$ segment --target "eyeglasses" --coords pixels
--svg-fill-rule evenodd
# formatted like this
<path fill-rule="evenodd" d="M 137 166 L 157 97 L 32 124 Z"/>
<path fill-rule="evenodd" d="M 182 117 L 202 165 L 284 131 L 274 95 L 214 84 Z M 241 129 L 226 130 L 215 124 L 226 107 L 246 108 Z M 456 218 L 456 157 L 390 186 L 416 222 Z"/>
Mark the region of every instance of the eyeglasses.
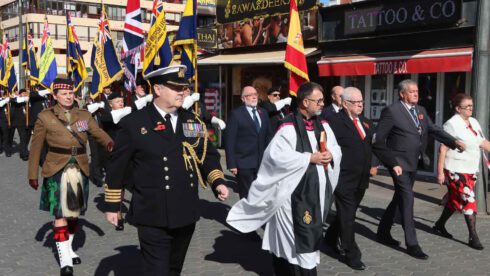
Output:
<path fill-rule="evenodd" d="M 353 104 L 359 104 L 363 105 L 364 103 L 364 101 L 360 100 L 362 101 L 356 101 L 348 100 L 344 100 Z"/>
<path fill-rule="evenodd" d="M 460 106 L 460 109 L 466 110 L 469 109 L 473 109 L 473 105 L 468 105 L 464 107 Z"/>
<path fill-rule="evenodd" d="M 324 98 L 322 98 L 317 100 L 311 99 L 306 99 L 306 100 L 314 102 L 318 105 L 320 105 L 324 103 Z"/>
<path fill-rule="evenodd" d="M 256 97 L 259 95 L 256 93 L 251 93 L 253 94 L 244 95 L 242 96 L 246 98 L 251 97 Z"/>
<path fill-rule="evenodd" d="M 280 97 L 280 93 L 274 93 L 269 95 L 272 95 L 270 96 L 276 97 Z"/>

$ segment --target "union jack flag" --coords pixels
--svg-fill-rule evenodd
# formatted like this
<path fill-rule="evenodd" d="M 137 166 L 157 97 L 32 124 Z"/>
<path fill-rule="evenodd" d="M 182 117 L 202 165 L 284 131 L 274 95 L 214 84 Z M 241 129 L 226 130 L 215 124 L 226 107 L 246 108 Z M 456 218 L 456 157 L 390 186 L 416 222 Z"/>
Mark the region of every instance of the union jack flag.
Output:
<path fill-rule="evenodd" d="M 124 28 L 124 33 L 123 46 L 121 56 L 123 62 L 125 66 L 125 71 L 124 73 L 126 78 L 125 85 L 126 89 L 130 92 L 134 86 L 135 88 L 135 77 L 140 66 L 141 62 L 141 55 L 144 45 L 144 30 L 141 21 L 140 0 L 128 0 L 127 4 Z"/>

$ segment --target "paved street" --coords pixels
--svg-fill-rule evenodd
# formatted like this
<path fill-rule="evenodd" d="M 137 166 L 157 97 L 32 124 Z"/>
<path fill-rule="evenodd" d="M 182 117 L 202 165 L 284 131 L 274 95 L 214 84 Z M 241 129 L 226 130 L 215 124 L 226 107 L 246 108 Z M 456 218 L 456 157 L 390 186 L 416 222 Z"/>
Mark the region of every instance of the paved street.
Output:
<path fill-rule="evenodd" d="M 393 249 L 380 244 L 374 240 L 379 218 L 391 198 L 393 192 L 388 177 L 376 177 L 367 192 L 358 215 L 357 224 L 357 240 L 363 254 L 363 259 L 368 269 L 361 273 L 355 272 L 337 260 L 335 254 L 327 250 L 322 250 L 321 264 L 319 268 L 319 275 L 347 275 L 351 274 L 370 275 L 488 275 L 490 270 L 490 219 L 480 218 L 478 222 L 478 229 L 482 243 L 488 247 L 483 251 L 477 251 L 467 247 L 467 232 L 463 217 L 459 215 L 453 217 L 448 224 L 448 230 L 456 237 L 453 241 L 430 234 L 430 228 L 442 209 L 437 205 L 444 191 L 437 185 L 421 182 L 416 183 L 416 205 L 415 209 L 417 232 L 422 247 L 430 257 L 427 261 L 416 260 L 405 254 L 403 249 Z M 0 201 L 2 205 L 0 216 L 0 275 L 58 275 L 59 270 L 54 253 L 50 218 L 48 214 L 38 210 L 39 194 L 28 186 L 26 178 L 27 163 L 20 160 L 17 154 L 8 159 L 1 153 L 0 158 Z M 183 275 L 271 275 L 271 257 L 260 249 L 260 240 L 244 236 L 227 227 L 224 221 L 230 205 L 238 199 L 235 193 L 227 203 L 218 203 L 209 190 L 201 191 L 202 217 L 197 226 L 186 260 Z M 75 267 L 75 275 L 141 275 L 136 229 L 126 224 L 125 232 L 116 232 L 113 227 L 106 223 L 99 208 L 103 200 L 102 189 L 91 185 L 90 203 L 88 212 L 81 220 L 81 227 L 75 239 L 75 245 L 82 260 L 82 264 Z M 395 224 L 393 234 L 396 239 L 403 240 L 401 225 Z"/>

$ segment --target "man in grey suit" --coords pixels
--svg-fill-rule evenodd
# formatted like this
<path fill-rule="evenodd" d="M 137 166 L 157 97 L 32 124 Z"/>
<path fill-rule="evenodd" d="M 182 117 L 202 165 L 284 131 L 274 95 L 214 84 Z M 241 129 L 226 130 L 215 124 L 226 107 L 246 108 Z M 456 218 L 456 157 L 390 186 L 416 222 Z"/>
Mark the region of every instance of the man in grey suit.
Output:
<path fill-rule="evenodd" d="M 440 127 L 433 124 L 424 107 L 417 105 L 419 99 L 417 83 L 407 79 L 398 84 L 400 100 L 385 108 L 382 113 L 378 124 L 374 140 L 374 149 L 388 150 L 392 154 L 403 171 L 402 175 L 396 175 L 390 171 L 395 187 L 394 195 L 380 222 L 377 233 L 377 237 L 380 242 L 392 246 L 399 246 L 399 242 L 392 238 L 390 233 L 397 207 L 401 215 L 402 225 L 405 232 L 405 240 L 408 254 L 419 259 L 427 259 L 428 257 L 422 250 L 418 243 L 414 224 L 413 209 L 414 200 L 413 189 L 419 159 L 423 156 L 427 146 L 429 135 L 452 149 L 458 148 L 462 152 L 465 148 L 464 142 L 455 139 Z"/>

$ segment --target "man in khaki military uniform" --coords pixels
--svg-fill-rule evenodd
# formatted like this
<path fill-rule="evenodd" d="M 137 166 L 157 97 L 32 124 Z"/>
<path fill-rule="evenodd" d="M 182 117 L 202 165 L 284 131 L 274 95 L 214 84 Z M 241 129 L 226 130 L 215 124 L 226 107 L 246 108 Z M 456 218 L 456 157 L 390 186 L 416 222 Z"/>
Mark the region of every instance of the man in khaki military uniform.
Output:
<path fill-rule="evenodd" d="M 95 137 L 97 141 L 105 146 L 108 151 L 112 150 L 113 141 L 97 124 L 89 112 L 73 107 L 74 99 L 73 84 L 71 80 L 56 78 L 53 85 L 54 97 L 57 101 L 56 105 L 40 113 L 35 124 L 28 164 L 28 173 L 29 185 L 37 191 L 38 185 L 38 176 L 41 153 L 45 144 L 48 144 L 48 152 L 42 168 L 41 174 L 44 179 L 41 190 L 40 210 L 48 211 L 55 217 L 54 224 L 54 236 L 60 261 L 61 275 L 73 275 L 73 264 L 82 263 L 77 254 L 73 251 L 71 246 L 76 228 L 78 216 L 84 213 L 87 207 L 88 195 L 88 178 L 89 174 L 88 157 L 86 153 L 86 145 L 89 134 Z"/>

